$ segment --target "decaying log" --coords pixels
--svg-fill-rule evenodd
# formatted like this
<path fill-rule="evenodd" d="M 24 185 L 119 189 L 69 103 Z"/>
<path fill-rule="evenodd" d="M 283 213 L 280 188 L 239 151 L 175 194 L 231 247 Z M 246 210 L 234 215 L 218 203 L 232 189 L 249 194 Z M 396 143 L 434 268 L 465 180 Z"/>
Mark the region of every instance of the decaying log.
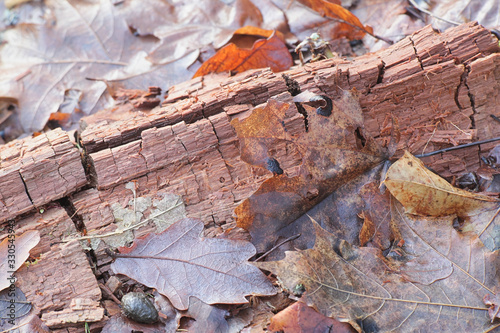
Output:
<path fill-rule="evenodd" d="M 128 183 L 133 180 L 136 196 L 157 200 L 171 192 L 182 197 L 187 216 L 200 218 L 212 232 L 219 233 L 233 225 L 233 209 L 271 175 L 269 171 L 249 166 L 240 160 L 238 139 L 230 123 L 231 119 L 244 117 L 271 98 L 290 102 L 292 111 L 286 127 L 299 131 L 303 126 L 303 119 L 294 109 L 291 93 L 308 90 L 337 99 L 342 90 L 355 88 L 358 92 L 367 132 L 385 146 L 391 137 L 392 118 L 397 119 L 401 133 L 398 154 L 405 149 L 417 154 L 459 144 L 500 136 L 500 123 L 493 121 L 490 115 L 500 116 L 500 49 L 497 41 L 485 28 L 470 22 L 440 34 L 426 27 L 387 49 L 350 60 L 332 59 L 294 68 L 286 72 L 286 78 L 267 69 L 249 71 L 232 77 L 220 76 L 197 78 L 171 88 L 162 105 L 151 110 L 137 110 L 131 104 L 114 110 L 105 110 L 82 120 L 78 136 L 83 158 L 64 132 L 59 130 L 0 146 L 0 223 L 16 218 L 18 234 L 33 229 L 40 230 L 42 241 L 31 253 L 39 259 L 37 264 L 18 270 L 19 286 L 51 327 L 64 327 L 75 313 L 71 306 L 71 300 L 86 299 L 94 306 L 85 315 L 86 320 L 99 320 L 100 310 L 96 303 L 101 297 L 96 278 L 81 246 L 77 242 L 61 243 L 65 236 L 86 230 L 88 235 L 99 235 L 116 230 L 113 207 L 131 205 L 134 195 Z M 424 159 L 425 163 L 444 176 L 457 175 L 479 167 L 479 156 L 485 155 L 496 143 L 490 143 Z M 289 147 L 278 146 L 275 153 L 287 174 L 293 175 L 301 163 L 300 156 Z M 99 279 L 108 269 L 110 258 L 104 254 L 104 243 L 95 246 L 95 273 Z M 137 229 L 135 237 L 155 230 L 152 222 Z M 45 205 L 44 211 L 32 211 Z"/>
<path fill-rule="evenodd" d="M 52 201 L 63 197 L 74 192 L 87 183 L 79 151 L 69 139 L 68 134 L 59 129 L 40 135 L 34 138 L 30 138 L 14 141 L 0 147 L 0 221 L 4 221 Z"/>

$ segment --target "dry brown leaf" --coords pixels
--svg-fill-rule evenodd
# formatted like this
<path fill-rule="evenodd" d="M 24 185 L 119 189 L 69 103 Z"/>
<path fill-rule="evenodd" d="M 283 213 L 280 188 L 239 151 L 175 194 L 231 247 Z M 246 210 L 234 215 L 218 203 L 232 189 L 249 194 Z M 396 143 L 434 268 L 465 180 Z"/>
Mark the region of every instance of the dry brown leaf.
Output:
<path fill-rule="evenodd" d="M 393 241 L 398 238 L 397 236 L 397 232 L 393 226 L 391 229 L 391 217 L 389 205 L 390 199 L 390 195 L 388 191 L 382 194 L 377 183 L 373 182 L 365 184 L 359 193 L 365 202 L 365 207 L 360 217 L 363 219 L 363 226 L 361 229 L 359 237 L 361 246 L 366 246 L 367 243 L 381 250 L 385 250 L 389 248 Z"/>
<path fill-rule="evenodd" d="M 485 296 L 483 300 L 485 304 L 489 306 L 488 313 L 491 319 L 492 323 L 496 318 L 500 318 L 500 298 L 498 294 L 496 295 L 491 295 L 489 294 Z"/>
<path fill-rule="evenodd" d="M 471 221 L 476 231 L 485 245 L 493 251 L 500 247 L 500 217 L 498 216 L 500 201 L 496 198 L 466 191 L 454 187 L 442 178 L 427 169 L 420 160 L 412 156 L 409 152 L 405 152 L 404 156 L 393 164 L 388 170 L 384 183 L 395 198 L 404 205 L 406 213 L 428 216 L 439 216 L 456 215 L 461 218 L 466 218 Z"/>
<path fill-rule="evenodd" d="M 15 282 L 14 273 L 29 257 L 29 251 L 39 243 L 40 239 L 39 231 L 33 230 L 32 231 L 28 231 L 19 236 L 16 236 L 12 233 L 0 243 L 0 291 L 8 287 Z"/>
<path fill-rule="evenodd" d="M 403 157 L 394 163 L 388 170 L 384 183 L 395 198 L 402 203 L 405 208 L 407 213 L 420 215 L 435 216 L 443 216 L 455 214 L 461 217 L 475 215 L 485 210 L 490 210 L 498 207 L 500 201 L 492 197 L 473 193 L 460 189 L 454 187 L 448 182 L 425 167 L 423 163 L 406 151 Z"/>
<path fill-rule="evenodd" d="M 120 315 L 111 317 L 106 323 L 101 332 L 102 333 L 128 333 L 132 332 L 153 333 L 159 333 L 168 332 L 166 325 L 162 322 L 158 322 L 154 324 L 145 324 L 136 322 L 128 318 L 125 315 L 121 314 Z M 167 328 L 174 331 L 176 327 L 171 326 Z"/>
<path fill-rule="evenodd" d="M 200 49 L 210 52 L 215 48 L 219 48 L 226 44 L 231 37 L 234 30 L 246 25 L 251 25 L 260 27 L 264 24 L 263 15 L 251 0 L 236 0 L 229 3 L 222 1 L 201 0 L 196 2 L 189 2 L 177 0 L 169 1 L 154 0 L 156 1 L 127 1 L 119 6 L 119 10 L 127 22 L 139 35 L 146 36 L 153 35 L 161 41 L 150 54 L 148 58 L 155 63 L 165 63 L 175 61 L 196 50 Z"/>
<path fill-rule="evenodd" d="M 241 157 L 245 162 L 268 169 L 277 175 L 265 181 L 255 193 L 236 207 L 237 225 L 249 231 L 253 242 L 259 252 L 263 252 L 271 247 L 279 237 L 287 238 L 298 233 L 304 234 L 309 229 L 308 222 L 296 224 L 296 220 L 341 186 L 379 165 L 384 159 L 383 152 L 372 139 L 364 137 L 361 111 L 355 92 L 343 91 L 340 99 L 331 103 L 331 114 L 327 116 L 318 114 L 316 109 L 303 104 L 307 113 L 308 129 L 292 135 L 290 130 L 286 126 L 291 109 L 289 104 L 270 100 L 265 108 L 254 109 L 251 115 L 243 121 L 235 120 L 231 123 L 235 129 L 240 140 Z M 285 175 L 278 175 L 279 161 L 275 160 L 276 147 L 286 144 L 286 153 L 290 154 L 295 149 L 303 160 L 298 175 L 290 178 Z M 298 113 L 289 117 L 303 117 Z"/>
<path fill-rule="evenodd" d="M 321 333 L 325 332 L 348 333 L 352 333 L 357 332 L 349 324 L 340 322 L 334 319 L 324 316 L 302 302 L 299 301 L 288 307 L 274 316 L 271 320 L 269 328 L 272 332 L 297 333 Z"/>
<path fill-rule="evenodd" d="M 281 39 L 274 35 L 266 39 L 261 39 L 256 41 L 253 45 L 252 49 L 240 49 L 234 44 L 229 44 L 218 51 L 213 57 L 209 59 L 199 68 L 194 77 L 202 76 L 211 73 L 219 73 L 229 71 L 233 73 L 239 73 L 251 69 L 270 67 L 275 73 L 289 69 L 293 65 L 293 61 L 288 49 Z"/>
<path fill-rule="evenodd" d="M 227 44 L 231 43 L 235 44 L 239 48 L 244 48 L 251 49 L 256 41 L 263 38 L 268 38 L 275 34 L 283 43 L 287 43 L 282 32 L 272 30 L 268 30 L 257 27 L 251 26 L 246 26 L 235 30 L 232 37 Z"/>
<path fill-rule="evenodd" d="M 351 324 L 360 331 L 370 331 L 387 332 L 391 331 L 412 332 L 418 331 L 435 332 L 472 332 L 483 331 L 499 326 L 491 324 L 483 298 L 487 294 L 494 295 L 493 288 L 499 285 L 499 277 L 496 271 L 500 262 L 497 253 L 488 252 L 474 234 L 463 235 L 454 230 L 449 223 L 449 219 L 417 219 L 404 214 L 399 203 L 393 203 L 394 218 L 406 242 L 402 248 L 385 257 L 379 249 L 354 247 L 324 230 L 315 221 L 316 241 L 314 248 L 300 251 L 287 251 L 285 260 L 254 264 L 277 275 L 287 289 L 294 290 L 299 284 L 306 288 L 301 300 L 310 306 L 317 308 L 324 315 L 335 318 L 347 318 Z"/>
<path fill-rule="evenodd" d="M 276 292 L 265 276 L 246 261 L 255 254 L 255 249 L 251 243 L 239 240 L 200 238 L 204 223 L 198 220 L 186 218 L 177 222 L 160 234 L 151 234 L 136 240 L 131 248 L 119 248 L 122 256 L 118 257 L 111 267 L 115 273 L 123 274 L 143 284 L 156 289 L 170 300 L 176 309 L 183 310 L 188 309 L 190 296 L 194 296 L 208 304 L 225 303 L 231 304 L 246 303 L 245 295 L 271 295 Z"/>
<path fill-rule="evenodd" d="M 500 20 L 498 14 L 500 11 L 500 3 L 496 0 L 483 0 L 479 1 L 459 0 L 444 0 L 440 1 L 427 3 L 419 1 L 414 1 L 424 9 L 430 11 L 434 16 L 423 14 L 427 24 L 432 24 L 434 28 L 438 29 L 442 31 L 454 26 L 456 25 L 448 21 L 451 21 L 459 24 L 476 21 L 487 29 L 495 29 L 500 30 Z"/>
<path fill-rule="evenodd" d="M 192 74 L 187 68 L 198 58 L 198 50 L 186 55 L 177 62 L 156 66 L 146 59 L 148 53 L 155 45 L 153 40 L 134 36 L 111 2 L 107 1 L 76 1 L 50 0 L 43 3 L 45 12 L 53 15 L 40 16 L 48 22 L 20 24 L 4 32 L 0 55 L 2 61 L 0 67 L 0 95 L 19 99 L 19 121 L 26 132 L 41 130 L 51 114 L 64 109 L 66 92 L 72 90 L 81 92 L 81 97 L 73 108 L 81 109 L 82 113 L 73 113 L 71 117 L 73 124 L 82 116 L 104 109 L 112 104 L 105 81 L 112 81 L 127 88 L 144 88 L 153 85 L 161 86 L 166 91 L 172 84 L 188 80 Z"/>
<path fill-rule="evenodd" d="M 229 325 L 225 318 L 229 316 L 229 311 L 228 311 L 220 306 L 207 304 L 194 297 L 192 297 L 187 311 L 183 312 L 183 316 L 192 318 L 195 320 L 188 323 L 189 327 L 181 327 L 181 329 L 185 329 L 186 331 L 195 333 L 200 332 L 208 332 L 229 333 Z"/>

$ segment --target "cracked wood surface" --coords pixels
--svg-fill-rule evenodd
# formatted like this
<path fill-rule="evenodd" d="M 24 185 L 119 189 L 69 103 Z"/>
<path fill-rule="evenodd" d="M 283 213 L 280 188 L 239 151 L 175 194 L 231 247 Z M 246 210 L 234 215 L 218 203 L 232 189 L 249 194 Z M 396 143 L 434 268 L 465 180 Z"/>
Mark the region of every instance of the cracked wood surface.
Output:
<path fill-rule="evenodd" d="M 39 264 L 18 271 L 19 285 L 40 312 L 48 314 L 56 310 L 67 309 L 68 317 L 73 313 L 70 306 L 73 299 L 100 300 L 101 294 L 83 249 L 75 243 L 57 243 L 63 236 L 85 228 L 88 234 L 103 234 L 116 229 L 111 205 L 118 203 L 124 205 L 133 198 L 131 191 L 125 187 L 127 182 L 135 181 L 137 196 L 155 197 L 168 192 L 180 195 L 186 205 L 186 215 L 202 219 L 211 232 L 217 234 L 233 226 L 232 210 L 270 176 L 270 172 L 247 165 L 239 159 L 239 142 L 230 123 L 232 119 L 245 117 L 255 108 L 273 98 L 293 103 L 286 83 L 296 83 L 302 91 L 309 90 L 336 99 L 342 89 L 357 88 L 367 131 L 384 145 L 389 141 L 391 128 L 391 116 L 397 117 L 402 136 L 398 150 L 408 149 L 415 154 L 432 151 L 458 143 L 465 143 L 500 136 L 500 123 L 491 120 L 490 114 L 500 115 L 500 50 L 497 40 L 485 29 L 473 22 L 439 33 L 426 27 L 387 49 L 350 60 L 332 59 L 294 68 L 286 72 L 289 80 L 266 69 L 254 70 L 231 77 L 213 77 L 197 78 L 172 88 L 162 106 L 148 111 L 140 111 L 127 104 L 115 110 L 106 110 L 83 119 L 78 136 L 85 153 L 82 161 L 79 151 L 71 142 L 67 133 L 57 130 L 32 138 L 15 141 L 0 147 L 0 223 L 13 218 L 17 219 L 19 233 L 32 229 L 41 230 L 41 242 L 32 253 L 40 257 Z M 479 156 L 485 155 L 496 143 L 490 143 L 423 159 L 425 163 L 445 176 L 459 174 L 479 167 Z M 274 154 L 287 174 L 293 175 L 301 163 L 300 156 L 284 144 L 276 148 Z M 95 273 L 99 279 L 108 272 L 110 259 L 105 253 L 102 242 L 95 252 Z M 300 132 L 305 127 L 302 117 L 293 106 L 286 127 Z M 51 327 L 65 327 L 64 316 L 51 314 Z M 153 225 L 147 224 L 136 231 L 135 236 L 141 236 L 153 230 Z M 46 204 L 45 212 L 20 215 Z"/>

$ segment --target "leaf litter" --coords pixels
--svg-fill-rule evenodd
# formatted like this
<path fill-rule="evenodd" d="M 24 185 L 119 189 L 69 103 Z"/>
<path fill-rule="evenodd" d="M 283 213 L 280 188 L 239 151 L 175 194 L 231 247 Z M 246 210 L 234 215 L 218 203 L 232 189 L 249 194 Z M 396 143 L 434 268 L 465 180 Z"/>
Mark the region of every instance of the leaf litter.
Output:
<path fill-rule="evenodd" d="M 450 221 L 445 219 L 439 223 L 435 220 L 420 222 L 421 226 L 416 230 L 410 226 L 412 219 L 407 216 L 400 215 L 399 226 L 407 242 L 400 257 L 385 257 L 380 249 L 364 247 L 360 248 L 351 245 L 324 230 L 315 221 L 316 243 L 313 249 L 286 252 L 286 258 L 276 262 L 254 263 L 258 267 L 275 273 L 287 289 L 291 290 L 300 283 L 306 290 L 301 299 L 328 317 L 349 319 L 349 323 L 359 330 L 388 332 L 393 330 L 410 331 L 424 330 L 448 332 L 485 330 L 491 328 L 487 310 L 482 300 L 497 285 L 496 268 L 499 263 L 496 253 L 487 252 L 478 240 L 473 241 L 461 236 L 451 227 L 450 236 L 442 244 L 433 244 L 440 239 L 443 227 Z M 470 258 L 477 250 L 481 259 L 471 263 Z M 422 228 L 426 228 L 425 238 L 419 233 Z M 400 207 L 395 206 L 395 212 L 402 214 Z"/>
<path fill-rule="evenodd" d="M 457 189 L 424 167 L 423 163 L 408 153 L 390 167 L 383 183 L 387 188 L 386 194 L 368 178 L 360 194 L 365 203 L 365 208 L 355 207 L 366 224 L 361 227 L 348 223 L 360 236 L 358 243 L 363 242 L 371 247 L 360 247 L 343 239 L 343 234 L 329 224 L 329 220 L 313 223 L 315 231 L 314 248 L 309 241 L 289 246 L 283 260 L 255 263 L 257 267 L 273 273 L 291 294 L 299 285 L 306 288 L 301 300 L 320 311 L 323 315 L 339 319 L 348 319 L 351 325 L 360 331 L 389 331 L 394 330 L 413 331 L 425 329 L 447 332 L 495 329 L 490 322 L 488 312 L 496 311 L 498 251 L 491 252 L 473 231 L 473 225 L 485 221 L 484 214 L 495 215 L 498 209 L 498 199 Z M 336 120 L 326 124 L 327 116 L 319 115 L 317 110 L 306 105 L 308 98 L 295 99 L 302 103 L 307 113 L 309 129 L 301 133 L 299 140 L 285 128 L 290 105 L 270 100 L 265 108 L 257 109 L 246 119 L 232 121 L 240 141 L 241 158 L 252 165 L 268 168 L 268 160 L 277 154 L 272 148 L 281 141 L 292 142 L 303 159 L 297 176 L 287 177 L 287 170 L 265 181 L 257 191 L 236 209 L 238 225 L 249 231 L 258 250 L 263 252 L 279 239 L 307 229 L 304 219 L 327 200 L 322 199 L 373 170 L 384 161 L 384 151 L 375 146 L 368 150 L 370 139 L 363 135 L 364 145 L 359 144 L 362 128 L 362 114 L 356 111 L 356 103 L 343 101 L 332 114 Z M 320 188 L 321 198 L 311 204 L 311 188 Z M 462 228 L 453 228 L 457 217 L 468 219 Z M 355 163 L 347 164 L 340 158 L 344 154 L 354 157 Z M 341 205 L 338 195 L 335 200 L 325 205 Z M 321 127 L 316 124 L 315 117 L 326 122 Z M 342 174 L 340 184 L 334 181 Z M 320 187 L 330 181 L 330 187 Z"/>

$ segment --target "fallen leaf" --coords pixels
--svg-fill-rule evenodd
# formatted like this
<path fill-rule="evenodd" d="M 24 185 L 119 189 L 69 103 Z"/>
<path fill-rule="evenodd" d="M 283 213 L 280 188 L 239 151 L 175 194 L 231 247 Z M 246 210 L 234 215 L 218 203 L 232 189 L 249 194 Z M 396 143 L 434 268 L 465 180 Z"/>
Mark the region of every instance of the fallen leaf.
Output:
<path fill-rule="evenodd" d="M 500 30 L 500 23 L 498 19 L 498 14 L 500 11 L 500 6 L 499 2 L 495 0 L 469 1 L 461 0 L 457 1 L 446 0 L 437 2 L 425 3 L 414 1 L 414 3 L 418 3 L 422 8 L 427 10 L 434 15 L 423 15 L 426 19 L 426 24 L 432 24 L 434 28 L 442 31 L 460 24 L 478 20 L 478 23 L 488 29 L 495 29 Z M 448 21 L 457 22 L 456 25 Z"/>
<path fill-rule="evenodd" d="M 362 39 L 365 35 L 366 32 L 373 33 L 373 29 L 371 27 L 365 26 L 359 21 L 359 19 L 348 10 L 337 4 L 324 0 L 297 0 L 301 3 L 317 12 L 322 16 L 324 16 L 338 20 L 343 23 L 338 26 L 335 34 L 337 38 L 342 37 L 346 37 L 350 39 Z"/>
<path fill-rule="evenodd" d="M 276 149 L 281 144 L 286 143 L 286 153 L 296 149 L 303 160 L 298 175 L 290 178 L 285 175 L 276 175 L 263 183 L 258 190 L 236 208 L 237 225 L 249 231 L 258 252 L 263 252 L 269 249 L 279 237 L 286 238 L 301 232 L 301 228 L 309 229 L 306 222 L 299 224 L 293 223 L 342 185 L 373 169 L 384 160 L 384 153 L 371 138 L 364 136 L 361 111 L 355 92 L 343 91 L 340 100 L 331 101 L 331 115 L 327 116 L 318 114 L 316 109 L 304 104 L 307 115 L 308 129 L 300 131 L 292 135 L 287 126 L 290 105 L 270 99 L 265 108 L 255 109 L 249 117 L 242 121 L 236 119 L 231 122 L 240 140 L 241 159 L 253 165 L 265 168 L 269 168 L 269 161 L 280 162 L 274 158 Z"/>
<path fill-rule="evenodd" d="M 197 59 L 199 52 L 195 51 L 187 54 L 176 62 L 155 65 L 145 58 L 155 45 L 155 41 L 145 38 L 140 38 L 132 34 L 123 18 L 119 16 L 115 7 L 110 1 L 83 2 L 79 1 L 50 0 L 43 3 L 44 10 L 52 14 L 41 15 L 43 22 L 18 24 L 13 28 L 4 32 L 0 53 L 2 60 L 0 67 L 0 96 L 19 99 L 19 121 L 26 133 L 43 129 L 50 115 L 61 108 L 67 112 L 68 106 L 80 109 L 81 113 L 73 113 L 71 119 L 73 126 L 79 118 L 110 106 L 113 102 L 107 90 L 106 81 L 118 82 L 125 88 L 144 88 L 151 85 L 157 85 L 166 90 L 173 84 L 188 80 L 193 73 L 186 69 Z M 66 97 L 68 91 L 80 92 L 81 96 Z"/>
<path fill-rule="evenodd" d="M 340 322 L 334 319 L 324 316 L 302 302 L 299 301 L 288 307 L 274 316 L 271 320 L 269 328 L 272 332 L 297 333 L 321 333 L 325 332 L 348 333 L 352 333 L 357 332 L 349 324 Z"/>
<path fill-rule="evenodd" d="M 149 54 L 148 59 L 157 64 L 175 61 L 201 48 L 205 51 L 220 48 L 227 43 L 233 34 L 234 30 L 246 25 L 250 25 L 260 27 L 264 24 L 262 11 L 250 0 L 236 0 L 229 2 L 220 1 L 202 0 L 196 2 L 189 2 L 177 0 L 169 1 L 154 0 L 156 1 L 127 1 L 121 4 L 118 9 L 120 13 L 137 34 L 144 36 L 156 36 L 160 41 Z"/>
<path fill-rule="evenodd" d="M 404 206 L 407 213 L 428 216 L 443 216 L 454 215 L 469 220 L 485 245 L 493 251 L 500 247 L 500 220 L 499 214 L 500 201 L 493 197 L 470 192 L 454 187 L 445 180 L 427 169 L 421 161 L 413 156 L 409 152 L 405 152 L 404 156 L 394 163 L 388 170 L 384 183 L 395 198 Z"/>
<path fill-rule="evenodd" d="M 0 329 L 7 331 L 13 326 L 11 322 L 19 323 L 20 319 L 24 322 L 26 322 L 26 316 L 31 312 L 32 308 L 32 304 L 28 302 L 25 295 L 20 288 L 15 287 L 13 288 L 5 289 L 0 292 Z"/>
<path fill-rule="evenodd" d="M 388 170 L 384 183 L 395 198 L 402 203 L 405 208 L 407 213 L 420 215 L 435 216 L 443 216 L 455 214 L 461 217 L 465 217 L 475 215 L 485 210 L 490 210 L 498 207 L 500 201 L 492 197 L 478 194 L 459 189 L 454 187 L 448 182 L 425 167 L 423 163 L 406 151 L 403 157 L 394 163 Z"/>
<path fill-rule="evenodd" d="M 252 49 L 240 49 L 234 44 L 229 44 L 221 49 L 211 58 L 204 63 L 195 74 L 194 77 L 202 76 L 211 73 L 219 73 L 229 71 L 236 73 L 243 72 L 250 69 L 270 67 L 275 73 L 289 69 L 293 65 L 293 61 L 288 49 L 281 39 L 274 35 L 266 39 L 257 40 L 253 45 Z"/>
<path fill-rule="evenodd" d="M 378 183 L 371 182 L 364 185 L 360 192 L 360 194 L 366 204 L 360 216 L 363 220 L 363 226 L 361 229 L 359 236 L 361 246 L 366 246 L 368 244 L 381 250 L 387 250 L 396 239 L 396 242 L 401 238 L 398 231 L 391 222 L 390 199 L 390 195 L 389 191 L 385 191 L 385 193 L 381 193 Z"/>
<path fill-rule="evenodd" d="M 500 283 L 496 269 L 500 263 L 497 252 L 488 252 L 474 234 L 463 235 L 452 229 L 447 218 L 417 219 L 403 213 L 400 203 L 394 203 L 393 210 L 400 230 L 406 241 L 400 257 L 392 256 L 384 257 L 379 249 L 355 247 L 329 233 L 313 222 L 316 233 L 316 243 L 313 249 L 286 252 L 285 260 L 272 262 L 254 263 L 258 267 L 276 274 L 287 289 L 292 290 L 299 284 L 306 290 L 301 299 L 308 305 L 318 309 L 323 315 L 334 318 L 345 318 L 359 331 L 372 331 L 387 332 L 391 331 L 412 332 L 418 331 L 437 332 L 470 332 L 484 331 L 497 327 L 491 324 L 483 299 L 484 294 L 494 294 L 493 289 Z"/>
<path fill-rule="evenodd" d="M 32 230 L 33 231 L 28 231 L 19 236 L 9 232 L 9 235 L 0 244 L 0 291 L 10 286 L 16 281 L 14 272 L 28 259 L 30 250 L 38 244 L 40 240 L 40 235 L 38 231 Z M 9 230 L 14 227 L 9 225 Z"/>
<path fill-rule="evenodd" d="M 132 332 L 153 333 L 159 333 L 168 332 L 166 327 L 164 323 L 160 322 L 153 324 L 145 324 L 136 322 L 128 318 L 125 315 L 121 314 L 120 315 L 111 317 L 106 323 L 102 330 L 102 333 L 128 333 Z M 174 330 L 177 328 L 169 326 L 169 328 Z"/>
<path fill-rule="evenodd" d="M 186 310 L 189 305 L 189 297 L 194 296 L 207 304 L 224 303 L 233 304 L 246 303 L 245 295 L 273 295 L 275 291 L 271 284 L 263 274 L 245 260 L 255 255 L 255 249 L 251 243 L 239 240 L 201 238 L 200 235 L 204 228 L 202 221 L 187 218 L 177 222 L 160 234 L 150 234 L 135 241 L 132 247 L 119 249 L 121 254 L 110 267 L 116 273 L 123 274 L 143 284 L 156 289 L 170 300 L 174 307 L 180 310 Z"/>
<path fill-rule="evenodd" d="M 183 316 L 189 317 L 194 319 L 194 321 L 190 322 L 188 327 L 182 327 L 189 332 L 208 332 L 229 333 L 229 325 L 225 318 L 229 316 L 229 311 L 228 311 L 220 306 L 207 304 L 194 297 L 192 297 L 187 311 L 183 312 Z"/>
<path fill-rule="evenodd" d="M 254 46 L 252 45 L 259 39 L 272 37 L 271 36 L 275 33 L 278 38 L 284 43 L 286 43 L 285 37 L 280 31 L 268 30 L 257 27 L 251 26 L 246 26 L 235 30 L 231 38 L 228 42 L 228 44 L 231 43 L 235 44 L 239 48 L 244 48 L 250 49 Z"/>

